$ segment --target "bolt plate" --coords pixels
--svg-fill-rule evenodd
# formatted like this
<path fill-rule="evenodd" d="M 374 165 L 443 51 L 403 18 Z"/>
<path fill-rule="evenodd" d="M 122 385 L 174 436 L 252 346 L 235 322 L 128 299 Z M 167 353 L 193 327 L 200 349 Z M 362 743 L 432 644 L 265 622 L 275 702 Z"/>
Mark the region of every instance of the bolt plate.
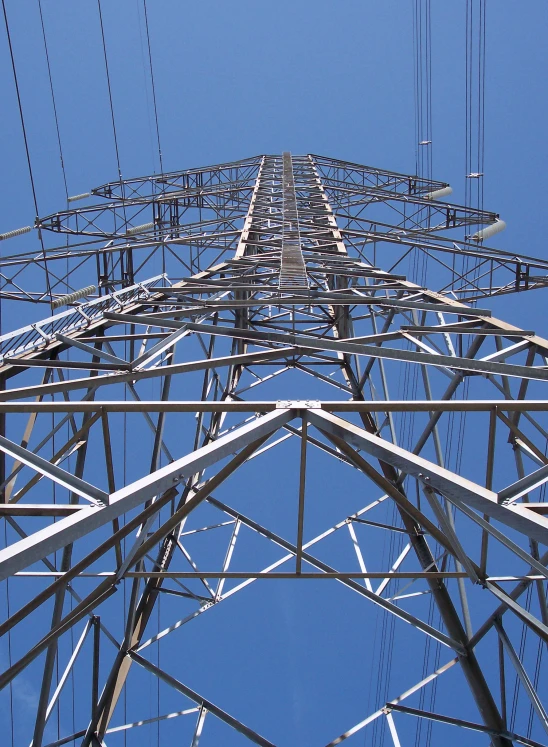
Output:
<path fill-rule="evenodd" d="M 278 400 L 276 404 L 276 409 L 321 409 L 321 402 L 318 400 Z"/>

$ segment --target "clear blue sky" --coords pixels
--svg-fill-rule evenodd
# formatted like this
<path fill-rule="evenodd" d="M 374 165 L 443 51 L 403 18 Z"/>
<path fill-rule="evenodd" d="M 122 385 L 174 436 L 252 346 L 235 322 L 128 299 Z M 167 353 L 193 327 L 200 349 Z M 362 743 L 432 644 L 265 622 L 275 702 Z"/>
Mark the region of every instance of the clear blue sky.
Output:
<path fill-rule="evenodd" d="M 273 3 L 256 0 L 149 0 L 149 17 L 164 167 L 170 170 L 226 161 L 261 153 L 318 153 L 412 174 L 415 167 L 412 0 L 277 0 Z M 544 0 L 487 0 L 487 38 L 485 207 L 501 214 L 509 228 L 492 243 L 501 248 L 546 258 L 544 231 L 548 50 L 548 3 Z M 219 682 L 208 694 L 220 700 L 227 691 L 236 705 L 238 685 L 254 670 L 260 646 L 265 670 L 255 674 L 258 688 L 248 707 L 257 711 L 257 725 L 270 711 L 272 737 L 291 744 L 280 723 L 285 720 L 294 729 L 295 745 L 316 745 L 329 723 L 353 724 L 377 703 L 362 703 L 358 683 L 350 693 L 340 693 L 364 636 L 374 635 L 374 629 L 360 624 L 360 600 L 341 601 L 344 590 L 330 590 L 329 605 L 323 604 L 324 586 L 306 596 L 277 589 L 269 600 L 273 621 L 278 614 L 290 641 L 284 656 L 270 656 L 279 630 L 250 607 L 243 629 L 249 645 L 231 682 Z M 118 177 L 96 1 L 42 0 L 69 192 L 74 195 Z M 152 173 L 158 166 L 141 3 L 134 0 L 103 0 L 103 13 L 123 177 Z M 36 0 L 6 0 L 40 213 L 48 214 L 66 205 Z M 464 2 L 432 2 L 433 116 L 433 177 L 452 184 L 456 203 L 464 199 L 465 57 Z M 35 217 L 5 32 L 0 29 L 0 144 L 3 196 L 0 206 L 0 232 L 32 223 Z M 546 335 L 546 290 L 526 296 L 508 297 L 491 305 L 501 317 Z M 301 650 L 299 635 L 329 650 L 331 625 L 345 645 L 345 655 L 324 659 L 321 668 Z M 208 636 L 216 633 L 207 616 L 188 658 L 200 669 L 199 647 L 222 659 L 225 672 L 231 672 L 231 660 Z M 239 606 L 227 611 L 232 632 L 242 624 Z M 370 677 L 367 660 L 359 659 L 360 673 L 352 672 L 351 682 Z M 338 695 L 345 701 L 341 717 L 331 719 L 330 710 Z M 148 746 L 149 732 L 142 729 L 127 743 Z M 18 239 L 20 250 L 39 248 L 35 238 Z M 3 332 L 20 325 L 17 318 L 2 318 Z M 272 718 L 269 699 L 284 711 L 284 719 Z M 453 746 L 463 743 L 458 732 L 447 732 Z M 204 689 L 210 680 L 199 675 L 193 686 Z M 323 626 L 312 626 L 313 616 L 322 617 Z M 405 656 L 405 641 L 400 641 L 399 655 Z M 324 473 L 322 482 L 336 478 Z M 472 706 L 468 717 L 477 719 Z"/>

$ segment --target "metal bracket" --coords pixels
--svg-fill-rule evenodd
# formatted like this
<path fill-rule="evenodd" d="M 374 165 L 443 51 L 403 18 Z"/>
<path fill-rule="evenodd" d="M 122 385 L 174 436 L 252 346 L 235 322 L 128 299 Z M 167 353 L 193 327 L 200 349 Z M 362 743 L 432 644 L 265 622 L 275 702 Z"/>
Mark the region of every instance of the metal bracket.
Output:
<path fill-rule="evenodd" d="M 85 312 L 82 308 L 81 305 L 75 306 L 75 310 L 86 320 L 87 324 L 91 324 L 91 320 L 90 318 Z"/>
<path fill-rule="evenodd" d="M 35 330 L 44 340 L 46 344 L 50 344 L 51 341 L 52 343 L 52 338 L 45 333 L 39 326 L 38 324 L 30 324 L 31 328 Z"/>
<path fill-rule="evenodd" d="M 276 409 L 321 409 L 321 402 L 318 400 L 278 400 L 276 403 Z"/>

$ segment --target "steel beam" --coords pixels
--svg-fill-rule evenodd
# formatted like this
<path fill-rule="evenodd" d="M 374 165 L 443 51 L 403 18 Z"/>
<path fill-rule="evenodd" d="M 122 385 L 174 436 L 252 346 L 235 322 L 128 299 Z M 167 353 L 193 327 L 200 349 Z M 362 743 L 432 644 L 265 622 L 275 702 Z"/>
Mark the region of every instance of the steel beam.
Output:
<path fill-rule="evenodd" d="M 293 418 L 295 414 L 288 410 L 277 410 L 276 412 L 266 415 L 220 439 L 158 470 L 152 474 L 118 490 L 109 497 L 108 504 L 103 507 L 83 509 L 75 515 L 64 518 L 50 527 L 40 530 L 30 537 L 14 544 L 0 552 L 0 578 L 5 578 L 59 549 L 69 543 L 120 516 L 166 490 L 173 487 L 196 472 L 201 471 L 262 436 L 273 433 Z"/>
<path fill-rule="evenodd" d="M 309 416 L 310 422 L 320 430 L 343 438 L 353 445 L 400 470 L 423 480 L 449 498 L 454 498 L 485 514 L 489 515 L 514 529 L 543 543 L 548 543 L 548 520 L 520 505 L 504 506 L 498 502 L 497 494 L 431 462 L 375 436 L 335 416 L 315 410 L 310 410 Z"/>

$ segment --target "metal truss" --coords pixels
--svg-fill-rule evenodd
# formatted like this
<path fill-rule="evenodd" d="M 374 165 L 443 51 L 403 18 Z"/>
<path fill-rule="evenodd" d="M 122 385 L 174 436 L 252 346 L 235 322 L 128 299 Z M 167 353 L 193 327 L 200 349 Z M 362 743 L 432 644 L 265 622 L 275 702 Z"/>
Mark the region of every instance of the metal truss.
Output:
<path fill-rule="evenodd" d="M 196 672 L 187 662 L 197 625 L 213 625 L 217 636 L 226 635 L 223 614 L 257 603 L 256 590 L 277 582 L 338 584 L 363 600 L 363 619 L 388 620 L 406 655 L 391 662 L 400 673 L 396 691 L 372 690 L 370 714 L 363 705 L 352 723 L 333 716 L 318 745 L 361 744 L 368 727 L 386 744 L 409 745 L 418 724 L 434 722 L 444 738 L 496 746 L 539 745 L 548 732 L 548 717 L 541 698 L 543 672 L 530 657 L 548 642 L 547 577 L 548 505 L 543 498 L 548 475 L 548 340 L 493 317 L 490 310 L 465 302 L 548 284 L 548 262 L 484 247 L 482 230 L 497 223 L 498 215 L 437 201 L 446 184 L 321 157 L 285 154 L 107 184 L 77 198 L 106 201 L 37 219 L 38 231 L 69 234 L 70 242 L 35 256 L 25 253 L 2 258 L 3 299 L 68 303 L 69 309 L 1 337 L 0 460 L 5 546 L 0 551 L 0 572 L 8 603 L 0 631 L 7 643 L 1 687 L 18 724 L 16 683 L 38 682 L 31 718 L 21 729 L 34 747 L 68 744 L 117 745 L 128 731 L 156 728 L 159 743 L 174 733 L 193 747 L 222 744 L 292 744 L 290 720 L 268 708 L 266 724 L 248 704 L 245 688 L 235 693 L 205 655 Z M 70 299 L 83 279 L 96 282 L 99 297 L 86 301 Z M 418 256 L 432 260 L 420 283 L 396 272 L 417 267 Z M 138 692 L 153 682 L 158 699 L 148 718 Z M 25 287 L 48 268 L 53 295 Z M 72 729 L 64 717 L 76 691 Z M 337 484 L 334 494 L 321 485 L 328 473 Z"/>
<path fill-rule="evenodd" d="M 43 250 L 4 255 L 0 260 L 3 299 L 49 303 L 76 291 L 94 279 L 100 294 L 108 293 L 120 286 L 133 286 L 137 277 L 149 277 L 165 272 L 166 266 L 177 267 L 176 275 L 192 273 L 213 263 L 213 258 L 232 258 L 241 240 L 242 227 L 261 169 L 264 176 L 273 157 L 263 156 L 211 167 L 112 182 L 70 198 L 69 203 L 84 201 L 84 206 L 37 218 L 34 226 L 47 246 Z M 543 287 L 548 283 L 548 261 L 525 255 L 488 248 L 482 232 L 497 223 L 498 215 L 441 201 L 451 190 L 447 184 L 318 156 L 310 156 L 339 228 L 341 240 L 366 262 L 375 264 L 381 255 L 383 267 L 396 269 L 412 255 L 420 268 L 430 259 L 436 266 L 436 290 L 452 299 L 472 301 L 490 296 Z M 51 287 L 48 293 L 41 289 L 45 270 Z M 28 227 L 0 235 L 0 239 L 32 229 Z M 66 239 L 60 243 L 46 240 L 62 233 Z"/>

